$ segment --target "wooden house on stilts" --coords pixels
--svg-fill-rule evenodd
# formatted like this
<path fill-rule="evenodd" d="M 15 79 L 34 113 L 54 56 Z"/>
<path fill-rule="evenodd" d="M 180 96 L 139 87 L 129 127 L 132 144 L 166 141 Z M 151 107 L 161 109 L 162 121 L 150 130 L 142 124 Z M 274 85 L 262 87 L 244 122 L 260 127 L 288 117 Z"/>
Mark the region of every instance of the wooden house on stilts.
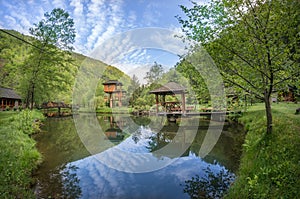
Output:
<path fill-rule="evenodd" d="M 121 107 L 122 105 L 122 99 L 126 91 L 122 90 L 122 88 L 123 84 L 120 82 L 116 80 L 110 80 L 108 81 L 103 83 L 104 87 L 104 92 L 108 94 L 108 97 L 106 97 L 106 102 L 110 108 L 117 106 Z"/>

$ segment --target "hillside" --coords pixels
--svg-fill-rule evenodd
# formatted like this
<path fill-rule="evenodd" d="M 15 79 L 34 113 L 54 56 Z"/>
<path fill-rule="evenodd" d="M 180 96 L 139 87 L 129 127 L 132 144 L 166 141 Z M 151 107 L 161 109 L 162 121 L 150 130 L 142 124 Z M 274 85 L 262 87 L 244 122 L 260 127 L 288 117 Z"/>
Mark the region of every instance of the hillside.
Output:
<path fill-rule="evenodd" d="M 21 88 L 20 78 L 22 75 L 22 67 L 26 66 L 26 59 L 30 53 L 30 49 L 35 47 L 32 45 L 34 38 L 30 36 L 24 35 L 16 31 L 12 30 L 0 30 L 0 87 L 5 87 L 14 88 L 23 98 L 25 95 Z M 70 86 L 66 86 L 58 92 L 48 94 L 38 99 L 40 104 L 42 101 L 55 100 L 60 100 L 70 102 L 72 93 L 72 88 L 74 84 L 77 72 L 79 71 L 82 64 L 84 63 L 86 68 L 102 67 L 106 67 L 102 75 L 99 79 L 98 87 L 95 93 L 95 97 L 103 96 L 104 94 L 102 86 L 102 83 L 110 79 L 114 79 L 119 80 L 121 77 L 125 90 L 130 82 L 130 77 L 115 67 L 114 66 L 110 66 L 102 62 L 78 53 L 72 52 L 71 56 L 74 61 L 66 63 L 67 67 L 68 74 L 64 74 L 68 79 Z"/>

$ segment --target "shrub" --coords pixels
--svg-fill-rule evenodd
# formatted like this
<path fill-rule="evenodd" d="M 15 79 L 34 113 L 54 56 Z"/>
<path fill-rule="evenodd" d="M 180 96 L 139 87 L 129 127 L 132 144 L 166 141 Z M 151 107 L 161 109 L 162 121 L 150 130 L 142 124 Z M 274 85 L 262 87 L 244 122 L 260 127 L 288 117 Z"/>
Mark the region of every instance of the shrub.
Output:
<path fill-rule="evenodd" d="M 35 147 L 35 141 L 28 136 L 38 129 L 36 121 L 40 121 L 43 118 L 41 113 L 33 111 L 25 110 L 16 115 L 11 116 L 9 119 L 2 119 L 0 129 L 0 144 L 1 148 L 0 153 L 0 198 L 34 198 L 33 193 L 30 188 L 33 182 L 31 177 L 31 173 L 37 166 L 41 161 L 41 155 Z"/>

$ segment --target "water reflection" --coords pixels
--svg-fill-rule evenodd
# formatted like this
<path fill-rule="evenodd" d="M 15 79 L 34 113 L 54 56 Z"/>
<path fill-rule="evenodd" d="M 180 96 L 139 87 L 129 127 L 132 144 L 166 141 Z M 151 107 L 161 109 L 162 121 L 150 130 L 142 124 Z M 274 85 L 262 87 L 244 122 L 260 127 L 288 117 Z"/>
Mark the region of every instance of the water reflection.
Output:
<path fill-rule="evenodd" d="M 190 198 L 192 191 L 189 187 L 195 179 L 199 183 L 208 178 L 207 167 L 211 175 L 218 176 L 221 171 L 226 176 L 234 177 L 234 173 L 237 169 L 243 137 L 241 131 L 235 126 L 226 127 L 214 149 L 203 159 L 198 156 L 199 150 L 203 141 L 207 127 L 207 121 L 200 121 L 200 127 L 196 135 L 192 135 L 194 127 L 198 125 L 199 119 L 178 120 L 177 123 L 169 123 L 161 117 L 154 118 L 142 117 L 135 117 L 123 115 L 114 116 L 110 115 L 99 115 L 98 120 L 104 135 L 98 135 L 99 139 L 94 139 L 93 135 L 97 133 L 83 135 L 79 138 L 72 120 L 50 120 L 51 122 L 45 124 L 46 133 L 37 137 L 39 148 L 44 151 L 45 162 L 37 175 L 39 180 L 38 195 L 44 197 L 52 196 L 56 198 L 160 198 Z M 79 139 L 87 139 L 96 144 L 98 152 L 90 157 Z M 161 165 L 161 169 L 147 172 L 126 172 L 140 167 L 149 168 L 154 164 Z M 101 140 L 108 140 L 112 145 L 106 144 L 101 146 Z M 135 154 L 130 158 L 125 159 L 124 154 Z M 135 127 L 130 126 L 132 122 L 136 123 Z M 165 166 L 165 162 L 173 163 Z M 51 160 L 57 159 L 54 164 Z"/>
<path fill-rule="evenodd" d="M 67 165 L 62 165 L 53 170 L 52 169 L 50 173 L 46 173 L 49 175 L 44 174 L 44 180 L 41 180 L 41 177 L 37 183 L 35 191 L 37 198 L 65 198 L 74 199 L 82 197 L 81 193 L 81 189 L 79 185 L 79 179 L 77 176 L 76 171 L 78 168 L 73 165 L 69 164 Z M 46 179 L 47 179 L 47 181 L 43 181 Z"/>
<path fill-rule="evenodd" d="M 223 169 L 225 171 L 224 167 L 218 164 L 209 164 L 197 157 L 192 155 L 179 158 L 172 164 L 160 170 L 146 173 L 129 173 L 116 170 L 108 167 L 100 162 L 93 156 L 69 164 L 79 168 L 76 173 L 76 174 L 80 180 L 79 184 L 82 191 L 82 198 L 152 198 L 189 198 L 189 195 L 183 191 L 182 184 L 191 178 L 196 175 L 203 177 L 206 175 L 204 169 L 210 166 L 213 172 L 217 172 Z"/>
<path fill-rule="evenodd" d="M 204 170 L 206 174 L 207 175 L 203 176 L 196 175 L 190 179 L 185 181 L 184 188 L 184 192 L 189 194 L 190 197 L 194 199 L 216 199 L 223 198 L 223 197 L 228 190 L 230 185 L 234 180 L 235 178 L 234 174 L 229 172 L 223 168 L 216 173 L 212 171 L 211 166 L 210 164 L 205 170 Z"/>
<path fill-rule="evenodd" d="M 125 134 L 122 130 L 123 127 L 126 126 L 126 121 L 122 119 L 124 118 L 119 118 L 116 120 L 115 121 L 115 117 L 111 116 L 103 116 L 103 121 L 109 123 L 109 128 L 105 129 L 105 132 L 106 138 L 113 142 L 119 142 L 123 140 L 125 136 Z"/>
<path fill-rule="evenodd" d="M 67 163 L 81 159 L 90 155 L 90 154 L 85 148 L 78 136 L 73 121 L 71 117 L 66 117 L 64 118 L 48 118 L 44 123 L 41 133 L 34 135 L 34 137 L 37 141 L 37 146 L 40 152 L 42 153 L 44 161 L 34 175 L 37 180 L 37 184 L 35 190 L 37 198 L 80 198 L 81 194 L 81 190 L 79 186 L 79 180 L 76 174 L 76 167 L 71 165 L 66 165 Z"/>

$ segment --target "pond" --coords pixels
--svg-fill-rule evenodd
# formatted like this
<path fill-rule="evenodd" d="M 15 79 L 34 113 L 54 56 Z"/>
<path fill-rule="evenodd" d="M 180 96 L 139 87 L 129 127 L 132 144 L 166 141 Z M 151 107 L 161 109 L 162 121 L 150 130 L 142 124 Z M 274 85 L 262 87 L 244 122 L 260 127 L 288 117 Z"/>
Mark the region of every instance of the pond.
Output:
<path fill-rule="evenodd" d="M 128 115 L 104 115 L 80 114 L 73 117 L 55 118 L 49 118 L 45 121 L 42 132 L 35 135 L 38 149 L 43 155 L 44 161 L 35 174 L 37 181 L 35 191 L 38 198 L 152 198 L 189 198 L 194 192 L 192 182 L 196 181 L 209 184 L 209 180 L 213 175 L 214 179 L 219 178 L 228 184 L 232 182 L 238 169 L 244 135 L 243 129 L 240 125 L 225 123 L 225 125 L 195 117 L 179 118 L 174 122 L 170 122 L 164 117 L 149 116 L 139 117 Z M 212 186 L 210 184 L 205 191 L 213 193 L 223 190 L 211 190 Z M 218 135 L 218 128 L 222 128 L 220 135 Z M 205 145 L 208 139 L 210 144 Z"/>

